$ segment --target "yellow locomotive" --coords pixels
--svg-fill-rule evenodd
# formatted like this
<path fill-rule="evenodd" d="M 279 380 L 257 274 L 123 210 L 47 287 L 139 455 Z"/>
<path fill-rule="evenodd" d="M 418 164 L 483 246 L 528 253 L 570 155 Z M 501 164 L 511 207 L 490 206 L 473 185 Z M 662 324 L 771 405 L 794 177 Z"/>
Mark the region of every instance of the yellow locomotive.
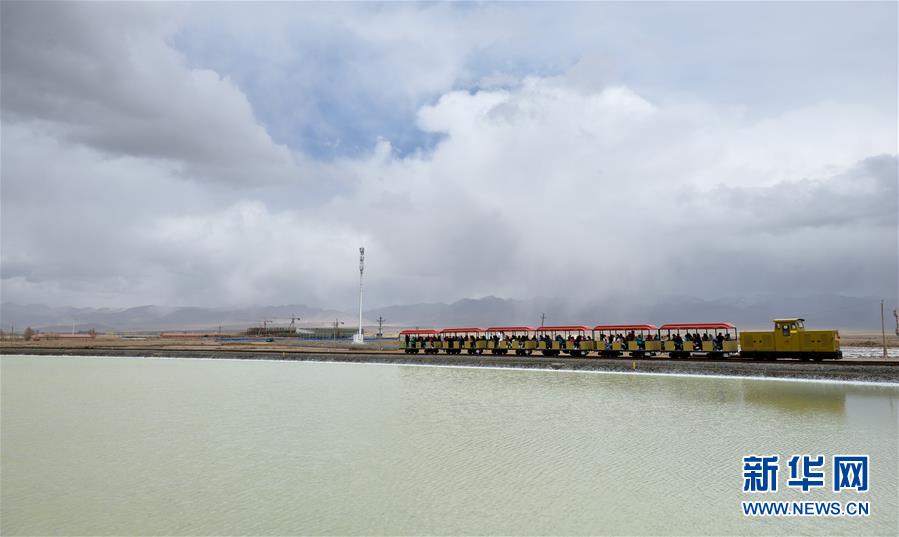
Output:
<path fill-rule="evenodd" d="M 840 338 L 838 330 L 806 330 L 802 318 L 774 319 L 774 331 L 754 332 L 741 331 L 740 336 L 741 357 L 761 359 L 793 358 L 805 360 L 842 359 L 840 348 Z"/>

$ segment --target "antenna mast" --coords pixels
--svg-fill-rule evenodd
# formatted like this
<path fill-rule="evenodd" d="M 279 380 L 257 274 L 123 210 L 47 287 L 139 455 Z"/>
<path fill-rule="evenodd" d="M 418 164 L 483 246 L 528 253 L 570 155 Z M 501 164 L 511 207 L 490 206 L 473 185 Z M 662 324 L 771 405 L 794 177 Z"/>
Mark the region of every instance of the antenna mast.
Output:
<path fill-rule="evenodd" d="M 363 302 L 362 303 L 363 293 L 363 283 L 364 261 L 364 247 L 360 247 L 359 250 L 360 255 L 359 260 L 360 283 L 359 290 L 359 317 L 358 332 L 354 337 L 353 344 L 360 344 L 364 343 L 362 320 Z"/>

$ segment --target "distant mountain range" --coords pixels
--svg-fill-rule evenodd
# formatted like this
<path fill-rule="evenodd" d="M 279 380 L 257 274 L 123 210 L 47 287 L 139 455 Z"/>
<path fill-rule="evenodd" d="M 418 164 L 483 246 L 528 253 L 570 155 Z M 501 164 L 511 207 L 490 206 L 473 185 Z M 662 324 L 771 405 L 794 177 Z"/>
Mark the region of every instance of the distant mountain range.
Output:
<path fill-rule="evenodd" d="M 300 305 L 268 306 L 237 308 L 172 307 L 144 306 L 120 309 L 102 308 L 52 307 L 44 305 L 23 305 L 3 302 L 0 306 L 0 321 L 4 330 L 8 330 L 13 323 L 19 330 L 27 326 L 46 331 L 68 332 L 72 330 L 81 331 L 93 329 L 99 332 L 122 331 L 201 330 L 215 330 L 220 326 L 225 330 L 245 329 L 252 326 L 261 326 L 263 320 L 272 321 L 274 325 L 283 326 L 289 324 L 292 317 L 299 317 L 301 326 L 315 325 L 319 326 L 338 318 L 349 324 L 358 324 L 350 321 L 354 316 L 344 312 Z"/>
<path fill-rule="evenodd" d="M 546 325 L 647 322 L 651 323 L 729 321 L 743 328 L 767 328 L 774 317 L 806 317 L 809 327 L 880 330 L 880 298 L 831 295 L 817 295 L 803 297 L 761 296 L 704 300 L 692 297 L 673 297 L 651 301 L 610 297 L 600 300 L 585 301 L 539 298 L 522 300 L 491 297 L 461 300 L 451 303 L 425 303 L 374 308 L 364 312 L 364 323 L 371 327 L 381 315 L 388 326 L 417 326 L 424 327 L 516 325 L 539 326 L 544 313 Z M 113 331 L 212 330 L 220 326 L 226 330 L 244 329 L 251 326 L 259 326 L 264 318 L 284 327 L 292 317 L 300 317 L 300 326 L 325 326 L 340 318 L 348 326 L 355 325 L 356 313 L 301 305 L 264 306 L 240 308 L 171 307 L 143 306 L 123 309 L 58 307 L 2 303 L 0 307 L 0 322 L 4 331 L 13 324 L 20 330 L 27 326 L 46 331 L 71 331 L 73 324 L 76 331 L 94 329 L 100 332 Z M 888 305 L 887 329 L 892 326 L 892 305 Z"/>
<path fill-rule="evenodd" d="M 546 315 L 545 325 L 620 323 L 651 323 L 728 321 L 744 328 L 768 328 L 775 317 L 804 317 L 809 327 L 880 330 L 880 298 L 833 295 L 817 295 L 800 297 L 767 296 L 726 298 L 711 300 L 673 296 L 651 301 L 611 297 L 605 299 L 581 302 L 542 298 L 520 300 L 492 297 L 460 300 L 450 304 L 436 303 L 391 306 L 370 311 L 368 315 L 382 315 L 392 323 L 404 325 L 439 326 L 540 325 L 542 313 Z M 888 330 L 892 325 L 892 309 L 896 305 L 888 305 L 886 322 Z"/>

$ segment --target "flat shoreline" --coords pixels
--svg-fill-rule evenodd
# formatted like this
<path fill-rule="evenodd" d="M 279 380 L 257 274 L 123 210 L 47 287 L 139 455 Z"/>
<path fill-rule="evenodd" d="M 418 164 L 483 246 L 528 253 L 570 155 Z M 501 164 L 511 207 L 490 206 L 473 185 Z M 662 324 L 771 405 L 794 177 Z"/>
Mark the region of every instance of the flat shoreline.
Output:
<path fill-rule="evenodd" d="M 453 356 L 371 352 L 293 352 L 256 350 L 97 348 L 0 347 L 0 356 L 16 355 L 183 358 L 295 361 L 479 367 L 552 370 L 563 371 L 584 371 L 695 375 L 787 379 L 798 379 L 899 384 L 899 361 L 878 363 L 851 361 L 801 362 L 795 361 L 715 361 L 699 359 L 676 360 L 652 358 L 637 360 L 629 358 L 578 358 L 465 355 Z"/>

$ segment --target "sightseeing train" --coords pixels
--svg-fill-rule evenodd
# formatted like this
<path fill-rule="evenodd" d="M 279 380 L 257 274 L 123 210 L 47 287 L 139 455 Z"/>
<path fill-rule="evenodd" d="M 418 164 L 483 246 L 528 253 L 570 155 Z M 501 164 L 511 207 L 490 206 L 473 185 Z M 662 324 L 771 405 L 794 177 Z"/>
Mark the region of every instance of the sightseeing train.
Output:
<path fill-rule="evenodd" d="M 589 356 L 616 357 L 627 356 L 637 358 L 661 356 L 677 359 L 693 357 L 721 358 L 734 357 L 768 360 L 784 358 L 807 360 L 842 359 L 838 330 L 807 330 L 801 318 L 774 319 L 774 329 L 770 331 L 739 331 L 730 323 L 700 323 L 666 324 L 660 327 L 650 324 L 582 326 L 584 325 L 530 327 L 518 326 L 447 328 L 440 330 L 402 330 L 399 335 L 401 348 L 407 353 L 482 354 L 486 352 L 496 355 L 514 354 L 522 356 L 536 352 L 546 356 L 567 355 L 573 357 Z"/>

